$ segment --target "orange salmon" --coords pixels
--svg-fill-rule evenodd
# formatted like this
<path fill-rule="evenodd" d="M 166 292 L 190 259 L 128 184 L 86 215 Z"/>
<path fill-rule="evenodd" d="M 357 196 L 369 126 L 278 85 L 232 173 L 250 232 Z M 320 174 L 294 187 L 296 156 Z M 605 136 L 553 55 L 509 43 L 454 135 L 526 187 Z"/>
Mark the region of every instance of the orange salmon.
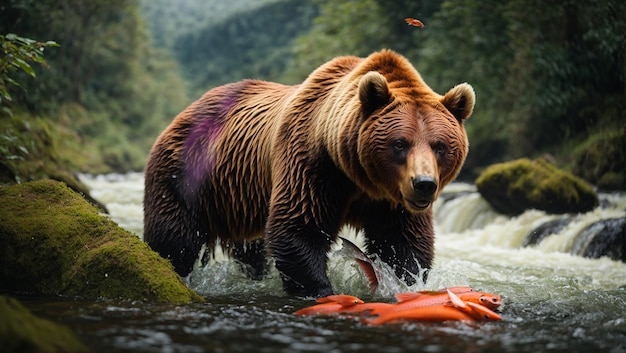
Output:
<path fill-rule="evenodd" d="M 493 320 L 498 321 L 502 320 L 502 317 L 487 307 L 473 302 L 465 302 L 472 310 L 472 316 L 479 320 Z"/>
<path fill-rule="evenodd" d="M 412 320 L 437 322 L 454 320 L 455 321 L 475 321 L 473 316 L 460 310 L 453 306 L 443 305 L 439 305 L 435 306 L 419 307 L 401 311 L 392 311 L 381 315 L 373 319 L 365 320 L 365 322 L 371 325 L 377 325 Z"/>
<path fill-rule="evenodd" d="M 377 302 L 359 304 L 346 306 L 334 302 L 332 303 L 325 303 L 303 308 L 293 313 L 298 316 L 313 315 L 358 315 L 377 310 L 384 311 L 386 306 L 391 306 L 392 304 Z"/>
<path fill-rule="evenodd" d="M 363 304 L 364 302 L 360 299 L 354 296 L 346 295 L 340 294 L 342 295 L 332 295 L 316 299 L 316 302 L 321 303 L 337 303 L 343 306 L 350 306 L 358 304 Z"/>
<path fill-rule="evenodd" d="M 309 315 L 330 315 L 335 314 L 341 309 L 346 307 L 338 303 L 327 303 L 315 305 L 298 310 L 294 314 L 298 316 Z"/>
<path fill-rule="evenodd" d="M 372 302 L 351 306 L 347 306 L 343 308 L 338 311 L 339 314 L 365 314 L 366 312 L 373 313 L 376 311 L 384 311 L 388 310 L 388 307 L 394 305 L 389 303 L 377 302 Z"/>
<path fill-rule="evenodd" d="M 398 302 L 393 304 L 386 308 L 380 308 L 371 312 L 380 315 L 384 313 L 383 309 L 389 312 L 396 312 L 408 310 L 420 307 L 439 306 L 450 303 L 450 299 L 447 293 L 432 292 L 428 294 L 413 292 L 407 293 L 399 293 L 395 295 Z"/>
<path fill-rule="evenodd" d="M 476 291 L 477 292 L 470 292 L 457 294 L 461 299 L 467 302 L 471 302 L 479 304 L 492 310 L 497 309 L 501 304 L 501 299 L 499 295 L 484 292 L 480 292 Z"/>
<path fill-rule="evenodd" d="M 447 290 L 450 300 L 451 304 L 458 309 L 470 315 L 477 320 L 501 320 L 501 316 L 497 314 L 488 308 L 476 303 L 472 302 L 465 302 L 458 296 L 451 291 Z"/>
<path fill-rule="evenodd" d="M 500 316 L 484 306 L 471 302 L 465 302 L 450 290 L 446 290 L 449 297 L 450 304 L 413 307 L 408 309 L 399 311 L 391 310 L 381 314 L 376 318 L 364 321 L 369 324 L 374 325 L 412 320 L 423 321 L 465 321 L 488 320 L 501 320 Z"/>
<path fill-rule="evenodd" d="M 466 286 L 453 286 L 451 287 L 446 287 L 436 290 L 436 292 L 445 293 L 449 290 L 456 294 L 471 292 L 475 291 L 472 287 Z M 425 292 L 429 292 L 427 291 L 419 291 L 419 293 Z"/>
<path fill-rule="evenodd" d="M 492 310 L 497 309 L 501 304 L 501 297 L 498 295 L 490 293 L 477 291 L 470 287 L 462 286 L 456 286 L 454 287 L 443 288 L 438 290 L 440 292 L 444 292 L 447 290 L 449 290 L 456 294 L 460 296 L 462 300 L 476 303 L 484 306 Z"/>
<path fill-rule="evenodd" d="M 484 306 L 470 301 L 464 301 L 461 297 L 464 293 L 457 295 L 450 289 L 445 289 L 445 294 L 438 291 L 425 291 L 417 293 L 401 293 L 397 295 L 399 302 L 394 304 L 377 302 L 365 303 L 357 297 L 346 295 L 333 295 L 317 299 L 318 304 L 298 310 L 294 314 L 299 316 L 306 315 L 378 315 L 378 318 L 366 319 L 365 322 L 375 325 L 390 322 L 406 320 L 436 321 L 459 320 L 502 320 L 501 316 Z M 402 301 L 403 296 L 409 297 L 406 301 Z"/>
<path fill-rule="evenodd" d="M 305 315 L 327 315 L 338 314 L 344 309 L 354 307 L 358 305 L 364 305 L 364 302 L 360 299 L 356 297 L 347 295 L 332 295 L 327 297 L 319 298 L 316 300 L 319 304 L 304 308 L 293 313 L 298 316 Z"/>
<path fill-rule="evenodd" d="M 461 302 L 471 302 L 483 305 L 489 309 L 493 309 L 485 305 L 481 299 L 486 299 L 482 292 L 466 292 L 455 295 L 453 291 L 448 289 L 449 292 L 429 291 L 399 293 L 395 295 L 398 302 L 387 306 L 380 306 L 371 310 L 372 314 L 380 315 L 390 311 L 401 311 L 421 307 L 443 305 L 447 305 L 451 304 L 451 293 L 460 298 Z M 493 308 L 494 310 L 497 306 Z"/>
<path fill-rule="evenodd" d="M 415 292 L 399 293 L 395 295 L 398 302 L 396 305 L 401 306 L 412 306 L 410 307 L 445 304 L 450 301 L 448 293 L 443 288 L 444 292 L 439 291 L 425 291 Z M 452 289 L 447 289 L 459 296 L 461 300 L 468 302 L 473 302 L 484 306 L 492 310 L 496 309 L 501 305 L 501 300 L 499 296 L 494 294 L 474 291 L 468 292 L 458 292 Z"/>

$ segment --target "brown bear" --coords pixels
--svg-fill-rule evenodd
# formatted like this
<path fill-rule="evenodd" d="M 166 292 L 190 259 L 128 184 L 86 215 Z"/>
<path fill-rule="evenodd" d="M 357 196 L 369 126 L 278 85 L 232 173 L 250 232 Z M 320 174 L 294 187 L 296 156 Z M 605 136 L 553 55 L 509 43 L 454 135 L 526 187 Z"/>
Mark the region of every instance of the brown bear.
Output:
<path fill-rule="evenodd" d="M 184 277 L 191 272 L 204 244 L 210 252 L 218 244 L 262 275 L 266 250 L 273 258 L 287 293 L 302 296 L 323 296 L 333 291 L 326 272 L 327 255 L 342 226 L 347 225 L 363 231 L 367 250 L 393 267 L 397 276 L 413 284 L 421 271 L 431 268 L 434 252 L 432 205 L 443 187 L 456 177 L 468 153 L 468 143 L 463 123 L 473 112 L 475 95 L 471 86 L 465 83 L 455 86 L 443 96 L 433 92 L 405 57 L 385 49 L 365 58 L 337 57 L 317 69 L 301 84 L 292 86 L 256 80 L 246 80 L 213 88 L 178 115 L 154 143 L 145 171 L 144 239 L 153 249 L 172 262 L 177 272 Z"/>

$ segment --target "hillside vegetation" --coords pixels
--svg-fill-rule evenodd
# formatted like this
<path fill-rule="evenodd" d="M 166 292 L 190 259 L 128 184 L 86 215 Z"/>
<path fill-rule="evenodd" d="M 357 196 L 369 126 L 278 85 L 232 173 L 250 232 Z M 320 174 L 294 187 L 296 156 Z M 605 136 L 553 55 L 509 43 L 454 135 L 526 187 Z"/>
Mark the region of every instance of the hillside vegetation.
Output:
<path fill-rule="evenodd" d="M 232 0 L 227 2 L 216 0 L 92 0 L 37 1 L 7 0 L 0 4 L 0 34 L 12 33 L 42 41 L 53 40 L 61 46 L 44 51 L 50 68 L 36 67 L 37 77 L 17 76 L 23 87 L 12 89 L 14 117 L 0 116 L 14 128 L 0 132 L 0 141 L 15 138 L 17 126 L 45 123 L 45 129 L 62 157 L 57 157 L 71 171 L 95 172 L 141 170 L 152 142 L 178 111 L 211 87 L 249 77 L 291 83 L 299 82 L 316 67 L 337 55 L 365 55 L 382 48 L 391 48 L 408 57 L 435 91 L 442 93 L 457 83 L 468 81 L 478 92 L 475 114 L 467 123 L 471 147 L 462 178 L 472 179 L 489 164 L 521 157 L 543 157 L 606 189 L 626 189 L 625 158 L 626 86 L 624 82 L 624 24 L 626 9 L 623 1 L 568 0 L 557 2 L 506 0 L 496 2 L 437 0 Z M 418 18 L 426 24 L 425 29 L 405 25 L 404 17 Z M 30 159 L 22 149 L 12 149 L 13 162 Z M 6 167 L 6 154 L 1 162 Z"/>

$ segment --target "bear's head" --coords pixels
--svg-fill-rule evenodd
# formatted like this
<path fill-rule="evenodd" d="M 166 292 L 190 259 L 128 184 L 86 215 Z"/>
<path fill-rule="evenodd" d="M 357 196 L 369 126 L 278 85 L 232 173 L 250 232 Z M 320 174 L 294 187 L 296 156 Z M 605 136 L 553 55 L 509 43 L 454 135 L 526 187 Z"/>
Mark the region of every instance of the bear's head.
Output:
<path fill-rule="evenodd" d="M 358 138 L 357 155 L 366 175 L 367 183 L 366 192 L 375 198 L 386 199 L 403 206 L 411 212 L 419 212 L 429 209 L 438 196 L 443 187 L 456 178 L 465 160 L 469 146 L 463 122 L 472 114 L 475 101 L 474 89 L 467 82 L 457 85 L 442 96 L 431 90 L 411 66 L 406 66 L 400 76 L 392 70 L 371 71 L 363 74 L 358 83 L 358 94 L 361 107 L 361 122 Z"/>

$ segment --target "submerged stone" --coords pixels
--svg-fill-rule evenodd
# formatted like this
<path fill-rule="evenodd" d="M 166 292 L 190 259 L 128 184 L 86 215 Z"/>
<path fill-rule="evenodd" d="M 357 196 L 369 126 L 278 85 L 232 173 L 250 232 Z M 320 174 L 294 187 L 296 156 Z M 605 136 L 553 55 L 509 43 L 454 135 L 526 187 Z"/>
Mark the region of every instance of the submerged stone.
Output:
<path fill-rule="evenodd" d="M 626 262 L 626 218 L 614 218 L 610 219 L 604 219 L 596 222 L 588 226 L 580 232 L 572 248 L 572 254 L 579 255 L 590 258 L 608 257 L 614 260 Z"/>
<path fill-rule="evenodd" d="M 598 195 L 589 184 L 572 174 L 557 168 L 548 162 L 542 159 L 532 161 L 526 158 L 509 162 L 492 165 L 483 172 L 476 181 L 477 189 L 486 200 L 499 212 L 510 215 L 518 215 L 529 209 L 536 209 L 545 211 L 552 214 L 575 213 L 587 212 L 595 208 L 598 204 Z"/>
<path fill-rule="evenodd" d="M 38 317 L 33 314 L 16 300 L 5 296 L 0 296 L 0 343 L 2 347 L 2 352 L 8 353 L 37 352 L 74 352 L 78 353 L 83 352 L 88 352 L 88 350 L 68 327 Z"/>
<path fill-rule="evenodd" d="M 523 247 L 536 245 L 540 243 L 542 240 L 551 235 L 558 234 L 570 223 L 573 217 L 568 215 L 563 215 L 558 218 L 554 219 L 542 224 L 527 234 L 522 245 Z"/>
<path fill-rule="evenodd" d="M 0 187 L 0 291 L 4 292 L 79 296 L 87 298 L 102 298 L 140 300 L 176 303 L 203 301 L 202 297 L 186 286 L 167 260 L 163 259 L 136 236 L 120 227 L 109 218 L 100 214 L 97 209 L 63 183 L 50 180 L 41 180 L 22 184 Z"/>

